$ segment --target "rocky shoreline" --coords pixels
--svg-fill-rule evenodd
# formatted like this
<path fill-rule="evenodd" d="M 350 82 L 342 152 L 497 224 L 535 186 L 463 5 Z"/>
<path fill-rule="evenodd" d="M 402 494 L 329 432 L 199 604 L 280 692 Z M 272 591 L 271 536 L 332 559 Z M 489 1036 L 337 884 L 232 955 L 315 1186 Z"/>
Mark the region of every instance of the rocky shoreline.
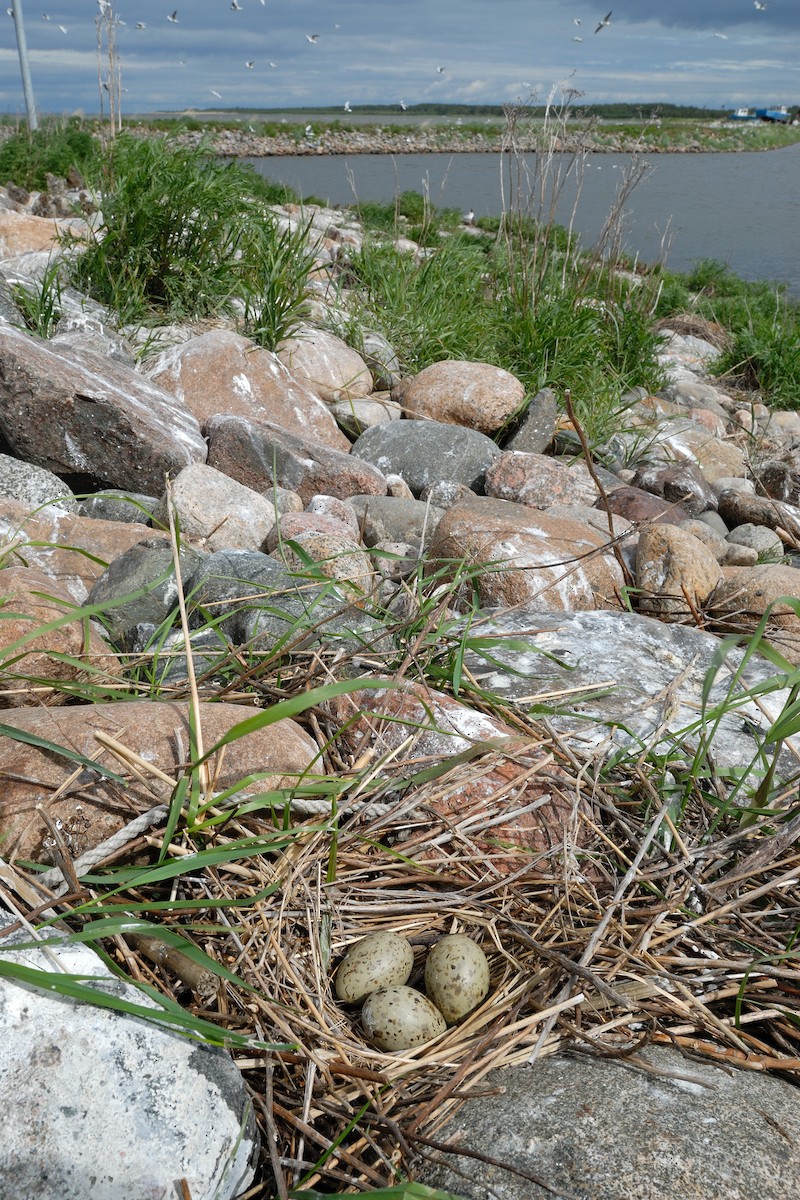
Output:
<path fill-rule="evenodd" d="M 267 136 L 243 129 L 232 130 L 182 131 L 175 138 L 183 145 L 195 145 L 207 137 L 220 155 L 231 158 L 300 155 L 305 156 L 494 153 L 513 148 L 500 131 L 481 133 L 449 126 L 407 129 L 395 129 L 377 126 L 369 130 L 326 128 L 318 123 L 311 133 L 299 136 L 295 133 Z M 604 130 L 570 132 L 561 137 L 548 134 L 545 144 L 541 129 L 514 135 L 513 151 L 527 154 L 541 151 L 570 153 L 641 154 L 716 152 L 722 153 L 739 152 L 754 149 L 746 136 L 740 137 L 734 147 L 726 143 L 712 130 L 704 138 L 690 137 L 684 142 L 667 142 L 655 135 L 630 135 Z M 731 134 L 730 126 L 720 126 L 720 133 Z"/>
<path fill-rule="evenodd" d="M 579 431 L 543 388 L 512 427 L 526 391 L 515 375 L 483 362 L 441 360 L 410 376 L 383 335 L 349 325 L 345 294 L 333 285 L 365 234 L 351 212 L 289 205 L 273 210 L 282 230 L 308 229 L 316 262 L 307 325 L 270 352 L 238 333 L 234 320 L 122 330 L 96 301 L 64 287 L 54 336 L 27 333 L 13 286 L 36 292 L 53 254 L 76 252 L 53 238 L 57 226 L 81 235 L 79 218 L 44 218 L 0 188 L 0 562 L 4 595 L 0 827 L 10 911 L 0 910 L 2 965 L 53 973 L 16 918 L 21 907 L 36 921 L 85 897 L 87 872 L 164 850 L 170 871 L 158 914 L 178 931 L 175 907 L 193 900 L 226 926 L 197 926 L 229 974 L 179 982 L 162 966 L 149 995 L 180 995 L 179 1011 L 258 1038 L 243 1057 L 178 1039 L 161 1025 L 50 994 L 55 985 L 0 978 L 0 1075 L 7 1109 L 0 1175 L 37 1200 L 101 1200 L 170 1194 L 176 1177 L 195 1200 L 286 1195 L 269 1173 L 312 1169 L 323 1147 L 347 1186 L 359 1165 L 347 1136 L 375 1097 L 400 1125 L 467 1148 L 456 1177 L 426 1157 L 415 1176 L 473 1199 L 533 1200 L 590 1192 L 600 1200 L 662 1197 L 780 1200 L 800 1188 L 798 1057 L 778 1023 L 798 1016 L 785 936 L 796 924 L 798 873 L 785 832 L 800 745 L 792 729 L 775 761 L 760 757 L 785 700 L 768 659 L 725 646 L 724 636 L 759 626 L 794 669 L 800 657 L 800 547 L 800 416 L 727 389 L 712 375 L 724 329 L 688 317 L 660 330 L 664 388 L 620 395 L 620 426 L 597 463 L 581 458 Z M 329 986 L 338 961 L 375 916 L 425 949 L 456 924 L 484 942 L 492 972 L 492 992 L 468 1023 L 400 1056 L 379 1053 Z M 191 757 L 193 719 L 212 755 L 204 824 L 187 836 L 188 807 L 166 823 Z M 717 821 L 752 793 L 734 790 L 737 777 L 788 789 L 775 803 L 774 864 L 762 801 L 757 824 L 714 841 Z M 135 1005 L 142 994 L 53 927 L 62 968 Z M 305 695 L 337 679 L 305 725 L 291 715 L 227 736 L 282 700 L 294 678 Z M 669 760 L 655 789 L 636 791 L 634 773 L 612 793 L 598 765 L 633 763 L 640 776 L 649 752 Z M 445 651 L 452 644 L 475 691 L 453 686 Z M 713 808 L 694 787 L 708 747 Z M 117 943 L 134 924 L 121 897 Z M 224 852 L 202 873 L 216 830 Z M 253 1008 L 228 1003 L 246 982 Z M 754 903 L 743 882 L 753 846 Z M 644 811 L 640 854 L 628 832 Z M 343 814 L 333 845 L 332 796 Z M 430 674 L 409 671 L 431 651 Z M 702 840 L 689 845 L 696 812 Z M 372 770 L 386 788 L 368 792 Z"/>

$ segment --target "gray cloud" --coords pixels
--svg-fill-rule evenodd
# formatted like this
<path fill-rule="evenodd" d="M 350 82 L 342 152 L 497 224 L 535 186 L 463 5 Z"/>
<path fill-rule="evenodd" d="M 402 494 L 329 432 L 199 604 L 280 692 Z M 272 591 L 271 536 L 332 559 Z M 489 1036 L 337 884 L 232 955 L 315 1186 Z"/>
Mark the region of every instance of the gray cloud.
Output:
<path fill-rule="evenodd" d="M 227 0 L 119 0 L 114 9 L 126 23 L 118 28 L 118 48 L 124 88 L 123 109 L 128 113 L 232 106 L 260 108 L 429 101 L 501 103 L 532 92 L 544 97 L 561 80 L 582 92 L 588 101 L 631 100 L 719 105 L 800 102 L 800 5 L 797 0 L 772 0 L 765 12 L 757 12 L 750 0 L 616 0 L 610 25 L 594 35 L 594 28 L 613 0 L 394 0 L 238 0 L 242 11 L 232 11 Z M 24 0 L 25 24 L 38 107 L 48 112 L 97 111 L 99 105 L 96 7 L 92 0 Z M 0 16 L 0 105 L 7 114 L 24 112 L 12 19 Z M 177 3 L 178 23 L 166 21 Z"/>

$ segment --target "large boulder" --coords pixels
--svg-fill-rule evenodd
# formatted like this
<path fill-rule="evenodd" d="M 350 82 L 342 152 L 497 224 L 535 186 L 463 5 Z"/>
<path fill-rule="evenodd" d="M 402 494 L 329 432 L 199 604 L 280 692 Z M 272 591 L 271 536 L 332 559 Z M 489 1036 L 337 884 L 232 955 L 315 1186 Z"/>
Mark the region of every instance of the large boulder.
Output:
<path fill-rule="evenodd" d="M 474 573 L 475 584 L 483 606 L 533 604 L 545 611 L 617 607 L 624 580 L 621 568 L 608 547 L 608 536 L 581 522 L 498 499 L 475 497 L 455 504 L 443 516 L 430 543 L 428 555 L 432 565 L 451 564 L 451 574 L 455 575 L 459 563 Z"/>
<path fill-rule="evenodd" d="M 522 405 L 525 393 L 522 383 L 506 370 L 486 363 L 444 359 L 427 367 L 398 386 L 392 396 L 401 402 L 406 417 L 417 419 L 427 419 L 464 426 L 491 435 L 502 427 Z"/>
<path fill-rule="evenodd" d="M 59 474 L 86 475 L 108 485 L 161 494 L 166 474 L 174 473 L 193 462 L 206 460 L 206 448 L 198 423 L 186 407 L 136 372 L 112 359 L 85 352 L 54 350 L 50 344 L 9 326 L 0 326 L 0 433 L 16 456 Z"/>
<path fill-rule="evenodd" d="M 108 734 L 175 780 L 191 752 L 190 706 L 184 701 L 127 701 L 69 708 L 16 710 L 5 713 L 5 723 L 31 742 L 8 735 L 0 739 L 0 836 L 4 856 L 43 860 L 48 829 L 41 814 L 42 805 L 53 822 L 57 820 L 75 858 L 106 840 L 136 815 L 153 807 L 159 786 L 166 802 L 173 789 L 161 779 L 131 773 L 116 759 L 104 753 L 101 764 L 123 780 L 88 770 L 80 788 L 68 789 L 51 799 L 76 766 L 70 754 L 92 757 L 102 747 L 95 734 Z M 262 782 L 251 781 L 241 795 L 292 785 L 318 760 L 318 746 L 293 720 L 283 720 L 236 740 L 235 751 L 212 756 L 209 770 L 216 789 L 221 791 L 263 771 Z M 253 715 L 251 711 L 230 703 L 203 703 L 200 708 L 200 722 L 205 749 L 210 749 L 235 725 Z M 48 742 L 52 748 L 43 748 L 35 740 Z"/>
<path fill-rule="evenodd" d="M 352 447 L 352 455 L 372 464 L 386 475 L 400 475 L 416 497 L 427 487 L 448 479 L 463 484 L 478 492 L 483 490 L 486 471 L 501 452 L 490 438 L 476 430 L 430 420 L 402 421 L 375 425 L 364 431 Z"/>
<path fill-rule="evenodd" d="M 195 1200 L 234 1200 L 253 1181 L 258 1139 L 252 1108 L 242 1077 L 229 1054 L 148 1018 L 73 999 L 50 989 L 63 971 L 78 977 L 100 1001 L 132 1004 L 158 1015 L 160 1009 L 146 993 L 115 976 L 88 946 L 66 943 L 63 935 L 48 931 L 43 946 L 31 945 L 30 935 L 24 930 L 0 937 L 0 968 L 19 968 L 40 973 L 23 981 L 0 970 L 0 1076 L 3 1082 L 3 1135 L 0 1145 L 0 1196 L 13 1200 L 161 1200 L 187 1193 Z M 13 915 L 0 909 L 0 925 L 10 924 Z M 176 1181 L 185 1180 L 189 1192 L 176 1190 Z"/>
<path fill-rule="evenodd" d="M 162 352 L 148 370 L 153 382 L 179 399 L 202 425 L 218 413 L 241 416 L 249 420 L 271 422 L 302 438 L 347 451 L 349 443 L 316 390 L 290 371 L 277 355 L 256 345 L 248 339 L 229 330 L 214 329 Z"/>
<path fill-rule="evenodd" d="M 450 1191 L 467 1200 L 550 1200 L 554 1195 L 607 1200 L 662 1200 L 669 1196 L 689 1200 L 786 1200 L 800 1188 L 800 1157 L 796 1152 L 800 1131 L 800 1091 L 787 1080 L 685 1056 L 673 1048 L 650 1047 L 631 1059 L 559 1054 L 535 1063 L 533 1067 L 512 1067 L 495 1071 L 481 1079 L 482 1099 L 469 1101 L 437 1133 L 438 1141 L 452 1140 L 454 1152 L 440 1165 L 420 1161 L 416 1177 L 424 1183 Z M 458 1149 L 476 1152 L 475 1157 L 459 1156 Z"/>

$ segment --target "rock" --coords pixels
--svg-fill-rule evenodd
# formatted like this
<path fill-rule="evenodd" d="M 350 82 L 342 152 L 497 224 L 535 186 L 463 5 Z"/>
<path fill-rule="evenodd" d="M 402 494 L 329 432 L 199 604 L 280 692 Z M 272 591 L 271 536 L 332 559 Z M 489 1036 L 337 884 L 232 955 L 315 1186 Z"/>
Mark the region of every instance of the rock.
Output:
<path fill-rule="evenodd" d="M 443 516 L 431 541 L 428 555 L 432 571 L 438 567 L 456 574 L 456 564 L 464 564 L 471 573 L 482 605 L 536 603 L 543 611 L 586 609 L 615 606 L 624 581 L 620 567 L 606 546 L 606 538 L 587 525 L 500 500 L 479 497 L 452 506 Z"/>
<path fill-rule="evenodd" d="M 554 505 L 584 504 L 593 505 L 598 498 L 598 491 L 585 464 L 579 463 L 570 466 L 556 458 L 540 454 L 506 451 L 492 463 L 486 473 L 485 490 L 487 496 L 511 501 L 539 509 L 547 509 Z"/>
<path fill-rule="evenodd" d="M 676 465 L 669 465 L 658 463 L 644 465 L 638 469 L 631 484 L 661 497 L 671 503 L 677 502 L 694 518 L 704 512 L 717 509 L 717 496 L 706 481 L 702 473 L 694 463 L 686 462 Z"/>
<path fill-rule="evenodd" d="M 80 789 L 69 789 L 52 801 L 49 795 L 61 786 L 75 765 L 68 757 L 16 740 L 10 735 L 0 739 L 0 836 L 4 841 L 4 857 L 48 861 L 45 842 L 49 833 L 36 806 L 43 803 L 51 819 L 59 821 L 74 859 L 98 845 L 139 814 L 153 807 L 159 792 L 167 802 L 172 788 L 147 775 L 143 784 L 107 752 L 101 758 L 102 765 L 127 779 L 122 784 L 90 770 L 83 773 Z M 137 700 L 53 709 L 19 709 L 3 714 L 6 725 L 87 757 L 99 750 L 96 732 L 105 732 L 175 779 L 189 756 L 191 745 L 188 702 Z M 219 792 L 235 785 L 250 774 L 267 773 L 246 785 L 240 796 L 291 785 L 315 763 L 319 752 L 315 742 L 294 722 L 286 719 L 240 738 L 232 749 L 211 757 L 210 773 Z M 201 703 L 200 710 L 204 749 L 210 750 L 231 728 L 254 714 L 252 710 L 230 703 Z"/>
<path fill-rule="evenodd" d="M 644 523 L 648 522 L 680 524 L 689 518 L 689 512 L 680 504 L 667 502 L 642 489 L 626 485 L 606 493 L 606 499 L 600 498 L 596 503 L 596 507 L 609 511 L 625 518 L 632 523 Z"/>
<path fill-rule="evenodd" d="M 514 450 L 530 453 L 543 453 L 553 441 L 558 413 L 558 403 L 555 393 L 549 388 L 542 388 L 532 399 L 526 408 L 520 423 L 514 434 L 504 445 L 505 450 Z"/>
<path fill-rule="evenodd" d="M 81 501 L 79 511 L 82 516 L 127 523 L 142 523 L 150 521 L 159 501 L 158 497 L 137 493 L 110 490 L 105 492 L 88 495 Z"/>
<path fill-rule="evenodd" d="M 150 379 L 181 401 L 203 426 L 216 414 L 225 414 L 276 425 L 301 438 L 347 452 L 349 444 L 317 392 L 289 371 L 277 355 L 259 347 L 246 338 L 224 329 L 214 329 L 161 353 L 149 368 Z"/>
<path fill-rule="evenodd" d="M 783 1200 L 800 1187 L 800 1160 L 793 1150 L 800 1135 L 800 1093 L 787 1080 L 683 1055 L 670 1047 L 649 1047 L 636 1054 L 654 1073 L 628 1059 L 559 1054 L 539 1060 L 531 1067 L 512 1067 L 491 1072 L 481 1080 L 485 1093 L 479 1101 L 467 1101 L 437 1133 L 437 1139 L 490 1156 L 528 1174 L 527 1178 L 494 1164 L 454 1154 L 446 1158 L 457 1170 L 423 1161 L 414 1175 L 421 1182 L 475 1200 L 553 1200 L 554 1193 L 605 1200 L 662 1200 L 668 1195 L 690 1200 Z M 532 1178 L 544 1179 L 548 1187 L 539 1186 Z"/>
<path fill-rule="evenodd" d="M 150 537 L 132 546 L 114 559 L 94 583 L 88 599 L 91 604 L 109 605 L 103 613 L 103 619 L 111 637 L 116 643 L 129 628 L 145 621 L 158 628 L 177 607 L 177 589 L 172 548 L 166 539 Z M 182 545 L 179 558 L 182 580 L 186 580 L 202 561 L 204 556 L 201 551 Z M 146 595 L 134 595 L 146 589 Z"/>
<path fill-rule="evenodd" d="M 101 360 L 95 355 L 60 355 L 48 344 L 9 327 L 0 326 L 0 431 L 16 456 L 60 474 L 83 473 L 112 486 L 161 493 L 166 473 L 175 473 L 193 461 L 206 461 L 206 446 L 195 418 L 169 395 L 136 373 L 109 358 Z"/>
<path fill-rule="evenodd" d="M 325 330 L 306 328 L 277 346 L 277 356 L 295 378 L 314 390 L 325 401 L 332 402 L 369 396 L 373 389 L 372 375 L 363 358 L 340 338 Z"/>
<path fill-rule="evenodd" d="M 366 363 L 372 374 L 374 387 L 380 391 L 389 391 L 401 381 L 401 366 L 397 354 L 383 335 L 375 330 L 366 330 L 362 332 L 361 344 L 362 354 Z"/>
<path fill-rule="evenodd" d="M 205 463 L 197 463 L 183 469 L 173 481 L 171 489 L 172 502 L 182 536 L 211 551 L 229 549 L 259 550 L 277 521 L 275 507 L 269 498 L 242 484 Z M 158 504 L 153 515 L 155 523 L 168 526 L 168 498 L 166 494 Z"/>
<path fill-rule="evenodd" d="M 56 629 L 33 636 L 41 627 L 68 616 L 74 605 L 68 591 L 35 567 L 8 566 L 0 574 L 0 602 L 3 618 L 0 622 L 0 708 L 56 704 L 63 704 L 77 690 L 75 684 L 91 681 L 99 691 L 119 674 L 119 663 L 111 649 L 93 626 L 86 628 L 84 619 L 78 618 L 67 622 Z M 58 682 L 62 687 L 49 687 L 44 680 Z"/>
<path fill-rule="evenodd" d="M 722 563 L 730 546 L 725 536 L 712 526 L 701 519 L 694 519 L 683 522 L 678 528 L 687 532 L 702 542 L 710 549 L 717 562 Z"/>
<path fill-rule="evenodd" d="M 313 585 L 301 576 L 295 576 L 273 557 L 253 551 L 224 551 L 209 555 L 188 581 L 187 592 L 191 598 L 190 618 L 194 625 L 205 625 L 210 614 L 216 618 L 223 634 L 236 645 L 246 644 L 263 655 L 271 653 L 277 655 L 311 646 L 338 647 L 370 646 L 383 641 L 383 630 L 373 618 L 351 603 L 331 584 Z"/>
<path fill-rule="evenodd" d="M 696 748 L 702 727 L 703 693 L 710 669 L 717 671 L 710 684 L 706 711 L 711 715 L 719 704 L 725 709 L 713 722 L 713 755 L 717 770 L 746 766 L 756 781 L 767 767 L 755 765 L 763 739 L 786 702 L 788 691 L 784 688 L 760 697 L 763 710 L 750 701 L 736 709 L 729 704 L 730 693 L 776 678 L 774 668 L 758 655 L 752 655 L 742 672 L 742 652 L 731 648 L 718 668 L 719 642 L 712 634 L 686 625 L 666 624 L 649 617 L 610 611 L 543 612 L 531 605 L 513 612 L 489 611 L 470 629 L 486 638 L 487 657 L 469 649 L 464 662 L 481 687 L 508 703 L 523 697 L 533 705 L 538 697 L 564 692 L 567 697 L 547 718 L 579 755 L 593 756 L 599 747 L 607 754 L 609 744 L 627 746 L 636 757 L 647 747 L 675 755 L 675 743 Z M 786 750 L 779 774 L 786 778 L 796 774 L 796 759 Z"/>
<path fill-rule="evenodd" d="M 800 569 L 782 564 L 761 564 L 749 568 L 727 567 L 725 576 L 709 598 L 708 609 L 715 629 L 722 632 L 741 632 L 752 634 L 756 625 L 769 609 L 767 637 L 793 665 L 800 665 L 800 618 L 788 603 L 778 603 L 783 598 L 800 598 Z"/>
<path fill-rule="evenodd" d="M 63 218 L 56 220 L 50 218 L 0 209 L 0 260 L 8 259 L 29 251 L 58 250 L 59 237 L 68 232 L 76 236 L 86 235 L 88 227 L 85 222 L 78 218 Z"/>
<path fill-rule="evenodd" d="M 0 454 L 0 496 L 26 504 L 31 510 L 52 505 L 70 512 L 79 512 L 79 504 L 70 488 L 56 475 L 42 467 L 27 463 L 8 455 Z"/>
<path fill-rule="evenodd" d="M 289 544 L 283 542 L 270 552 L 292 575 L 316 578 L 320 574 L 337 582 L 342 592 L 355 600 L 362 599 L 373 591 L 375 582 L 370 559 L 358 543 L 348 536 L 317 529 L 308 529 L 295 532 Z"/>
<path fill-rule="evenodd" d="M 472 816 L 471 844 L 481 853 L 487 872 L 511 873 L 536 856 L 562 846 L 568 829 L 577 831 L 569 835 L 582 843 L 582 823 L 575 821 L 575 808 L 566 775 L 556 765 L 546 760 L 539 745 L 519 738 L 509 726 L 425 685 L 404 682 L 380 689 L 351 693 L 333 699 L 324 706 L 335 722 L 347 747 L 361 754 L 369 746 L 379 757 L 397 748 L 412 734 L 414 743 L 404 753 L 410 758 L 431 762 L 444 761 L 487 740 L 486 755 L 495 754 L 499 760 L 489 767 L 483 755 L 474 772 L 462 765 L 447 789 L 437 788 L 435 796 L 425 798 L 425 807 L 444 817 L 448 825 Z M 415 838 L 416 831 L 399 843 L 403 852 L 425 862 L 432 856 L 427 850 L 414 852 L 407 842 Z M 483 832 L 480 826 L 487 816 L 493 823 Z M 520 813 L 516 810 L 535 803 L 533 811 Z M 507 812 L 507 820 L 495 820 Z"/>
<path fill-rule="evenodd" d="M 735 527 L 727 535 L 728 544 L 755 549 L 758 558 L 765 562 L 778 562 L 784 557 L 785 551 L 783 543 L 774 531 L 763 526 L 746 523 Z"/>
<path fill-rule="evenodd" d="M 733 543 L 728 543 L 727 550 L 723 562 L 725 566 L 752 566 L 757 563 L 759 556 L 757 551 L 754 547 Z"/>
<path fill-rule="evenodd" d="M 1 961 L 41 973 L 39 986 L 0 976 L 0 1067 L 5 1097 L 0 1169 L 3 1196 L 44 1200 L 153 1200 L 174 1194 L 173 1180 L 185 1179 L 193 1200 L 232 1200 L 252 1183 L 258 1140 L 252 1108 L 244 1082 L 229 1054 L 153 1020 L 66 997 L 46 989 L 59 972 L 40 947 L 30 947 L 30 935 L 24 930 L 0 937 Z M 77 976 L 99 996 L 114 997 L 158 1014 L 157 1003 L 141 990 L 115 976 L 89 946 L 65 943 L 64 935 L 48 929 L 45 944 L 62 969 Z M 0 909 L 0 924 L 9 924 L 12 915 Z"/>
<path fill-rule="evenodd" d="M 328 406 L 340 428 L 353 439 L 357 439 L 366 429 L 385 422 L 399 420 L 402 416 L 402 407 L 383 394 L 374 393 L 369 397 L 338 401 Z"/>
<path fill-rule="evenodd" d="M 487 468 L 502 453 L 492 440 L 477 431 L 439 422 L 418 420 L 386 423 L 366 430 L 353 445 L 351 453 L 354 457 L 370 463 L 385 474 L 400 474 L 416 496 L 426 487 L 442 481 L 453 481 L 464 484 L 476 491 L 482 490 Z"/>
<path fill-rule="evenodd" d="M 218 415 L 207 423 L 209 465 L 258 492 L 269 492 L 275 485 L 297 493 L 305 505 L 316 494 L 326 494 L 343 498 L 356 494 L 386 495 L 386 479 L 380 470 L 358 457 L 293 435 L 275 425 L 253 422 L 241 417 Z"/>
<path fill-rule="evenodd" d="M 355 511 L 364 544 L 370 548 L 383 541 L 405 542 L 419 547 L 429 542 L 444 512 L 440 509 L 417 500 L 391 497 L 353 496 L 348 501 Z"/>
<path fill-rule="evenodd" d="M 425 368 L 416 375 L 405 380 L 393 393 L 393 399 L 399 400 L 407 417 L 453 424 L 476 430 L 487 435 L 494 433 L 507 423 L 524 402 L 524 387 L 520 381 L 504 369 L 481 362 L 442 360 Z"/>
<path fill-rule="evenodd" d="M 705 544 L 684 529 L 674 525 L 654 524 L 645 527 L 640 533 L 636 564 L 636 582 L 640 612 L 653 615 L 690 617 L 703 608 L 709 596 L 722 577 L 722 571 L 714 554 Z"/>
<path fill-rule="evenodd" d="M 0 500 L 0 538 L 17 547 L 16 553 L 26 564 L 40 568 L 46 575 L 61 583 L 76 603 L 83 604 L 90 590 L 107 565 L 132 546 L 144 539 L 158 537 L 154 530 L 142 524 L 108 521 L 75 515 L 57 508 L 40 509 L 35 515 L 30 515 L 28 506 L 12 500 Z M 168 545 L 166 534 L 163 539 Z"/>

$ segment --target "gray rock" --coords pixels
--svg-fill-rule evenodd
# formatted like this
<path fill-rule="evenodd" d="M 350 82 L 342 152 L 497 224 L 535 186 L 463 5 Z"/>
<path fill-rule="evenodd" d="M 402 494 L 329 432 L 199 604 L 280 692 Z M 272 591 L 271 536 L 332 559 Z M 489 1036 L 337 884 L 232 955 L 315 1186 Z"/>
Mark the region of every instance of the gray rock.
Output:
<path fill-rule="evenodd" d="M 406 499 L 394 497 L 354 496 L 348 500 L 356 513 L 363 542 L 368 548 L 384 541 L 409 543 L 418 547 L 429 541 L 444 513 L 443 509 L 428 504 L 420 500 Z"/>
<path fill-rule="evenodd" d="M 363 332 L 361 350 L 364 358 L 372 374 L 375 389 L 379 391 L 390 390 L 401 381 L 401 367 L 397 354 L 383 335 L 376 331 L 367 330 Z"/>
<path fill-rule="evenodd" d="M 513 435 L 504 445 L 504 449 L 521 451 L 529 453 L 544 453 L 554 439 L 558 409 L 556 394 L 549 388 L 543 388 L 532 398 L 518 427 Z"/>
<path fill-rule="evenodd" d="M 143 656 L 138 659 L 132 659 L 129 665 L 129 672 L 139 673 L 143 671 L 156 687 L 169 687 L 184 683 L 188 678 L 188 659 L 185 640 L 181 629 L 172 630 L 164 636 L 158 625 L 148 622 L 141 622 L 125 630 L 117 641 L 120 649 L 132 655 Z M 192 631 L 189 640 L 195 679 L 215 670 L 230 652 L 230 646 L 221 633 L 214 629 L 205 628 Z"/>
<path fill-rule="evenodd" d="M 777 562 L 782 561 L 785 552 L 782 540 L 774 531 L 763 526 L 746 523 L 733 528 L 727 536 L 729 543 L 754 549 L 761 561 L 768 561 Z"/>
<path fill-rule="evenodd" d="M 402 419 L 402 410 L 400 405 L 389 398 L 387 394 L 374 394 L 369 397 L 338 401 L 328 405 L 339 426 L 350 438 L 357 439 L 367 428 L 389 421 L 396 421 Z"/>
<path fill-rule="evenodd" d="M 79 503 L 68 486 L 56 475 L 46 469 L 4 454 L 0 454 L 0 496 L 30 505 L 31 510 L 45 506 L 53 506 L 74 513 L 79 511 Z"/>
<path fill-rule="evenodd" d="M 111 520 L 126 523 L 148 522 L 151 518 L 159 501 L 158 497 L 120 490 L 102 492 L 85 497 L 80 506 L 81 515 L 97 519 Z"/>
<path fill-rule="evenodd" d="M 451 480 L 465 484 L 474 491 L 482 492 L 487 467 L 502 453 L 490 438 L 474 429 L 428 420 L 404 421 L 377 425 L 365 431 L 354 444 L 351 452 L 353 456 L 372 464 L 384 474 L 400 474 L 416 496 L 426 487 L 436 482 Z"/>
<path fill-rule="evenodd" d="M 51 346 L 56 346 L 65 351 L 87 352 L 112 359 L 133 370 L 136 366 L 136 357 L 130 344 L 122 336 L 105 331 L 76 328 L 68 328 L 61 332 L 57 331 L 50 341 Z M 75 313 L 65 320 L 69 322 L 80 320 Z"/>
<path fill-rule="evenodd" d="M 252 1183 L 258 1142 L 252 1110 L 242 1077 L 227 1052 L 183 1036 L 151 1020 L 63 997 L 47 989 L 50 977 L 60 974 L 40 949 L 22 947 L 31 940 L 24 931 L 0 939 L 1 960 L 44 972 L 40 985 L 0 976 L 0 1074 L 3 1080 L 3 1135 L 0 1145 L 0 1195 L 7 1200 L 168 1200 L 175 1195 L 175 1181 L 185 1177 L 193 1200 L 234 1200 Z M 49 948 L 65 971 L 91 977 L 86 982 L 99 995 L 117 997 L 157 1013 L 157 1007 L 147 994 L 111 974 L 98 956 L 86 946 L 65 944 L 63 936 L 47 930 Z M 12 916 L 2 911 L 0 924 L 8 924 Z"/>
<path fill-rule="evenodd" d="M 135 545 L 115 559 L 96 581 L 89 595 L 89 604 L 117 602 L 115 606 L 107 608 L 104 614 L 104 622 L 114 642 L 129 628 L 141 622 L 150 622 L 157 626 L 163 622 L 177 604 L 177 587 L 171 548 L 163 539 L 148 539 Z M 200 552 L 184 546 L 180 556 L 182 579 L 186 580 L 202 561 L 204 556 Z M 146 594 L 135 597 L 131 594 L 147 587 Z M 129 596 L 130 600 L 120 604 L 120 600 Z"/>
<path fill-rule="evenodd" d="M 593 754 L 599 746 L 627 746 L 637 753 L 644 746 L 695 748 L 698 743 L 703 688 L 709 671 L 715 664 L 720 644 L 713 635 L 686 625 L 663 624 L 655 619 L 624 612 L 598 611 L 551 612 L 522 608 L 515 612 L 487 611 L 483 621 L 473 623 L 470 630 L 494 638 L 489 662 L 470 651 L 465 663 L 482 687 L 508 701 L 565 691 L 566 703 L 548 702 L 549 720 L 579 753 Z M 782 709 L 789 692 L 783 689 L 760 697 L 760 708 L 749 702 L 705 724 L 713 733 L 712 751 L 718 769 L 749 766 L 765 733 Z M 726 702 L 742 657 L 739 650 L 731 650 L 715 676 L 706 711 Z M 772 666 L 754 654 L 743 672 L 744 687 L 776 677 Z M 796 762 L 788 750 L 781 759 L 780 772 L 785 778 L 796 773 Z M 758 764 L 751 768 L 754 783 L 764 766 Z M 504 647 L 502 638 L 513 638 L 513 647 Z"/>
<path fill-rule="evenodd" d="M 195 625 L 205 624 L 214 617 L 221 632 L 235 645 L 256 643 L 254 648 L 261 653 L 282 651 L 284 646 L 296 648 L 312 645 L 355 644 L 369 646 L 380 643 L 383 631 L 376 621 L 361 609 L 353 606 L 341 595 L 333 584 L 318 586 L 288 571 L 273 557 L 254 551 L 218 551 L 207 556 L 187 582 L 186 589 L 190 605 L 190 620 Z"/>
<path fill-rule="evenodd" d="M 586 1200 L 756 1200 L 788 1200 L 800 1186 L 800 1091 L 784 1079 L 686 1057 L 671 1048 L 650 1047 L 636 1055 L 656 1072 L 640 1068 L 635 1061 L 558 1054 L 527 1067 L 514 1067 L 489 1073 L 482 1082 L 488 1093 L 478 1101 L 468 1101 L 436 1135 L 439 1140 L 453 1139 L 455 1146 L 481 1152 L 543 1180 L 547 1188 L 501 1167 L 454 1154 L 447 1157 L 459 1173 L 426 1161 L 419 1165 L 415 1178 L 426 1184 L 448 1190 L 469 1200 L 547 1200 L 564 1193 Z"/>
<path fill-rule="evenodd" d="M 0 324 L 8 324 L 16 326 L 24 326 L 24 318 L 14 298 L 13 291 L 4 274 L 0 273 Z"/>
<path fill-rule="evenodd" d="M 727 536 L 728 531 L 728 527 L 723 519 L 718 512 L 713 509 L 708 509 L 701 512 L 696 519 L 723 538 Z"/>
<path fill-rule="evenodd" d="M 419 499 L 443 510 L 450 508 L 459 501 L 464 499 L 470 490 L 466 485 L 451 480 L 434 483 L 426 487 L 421 491 Z"/>

